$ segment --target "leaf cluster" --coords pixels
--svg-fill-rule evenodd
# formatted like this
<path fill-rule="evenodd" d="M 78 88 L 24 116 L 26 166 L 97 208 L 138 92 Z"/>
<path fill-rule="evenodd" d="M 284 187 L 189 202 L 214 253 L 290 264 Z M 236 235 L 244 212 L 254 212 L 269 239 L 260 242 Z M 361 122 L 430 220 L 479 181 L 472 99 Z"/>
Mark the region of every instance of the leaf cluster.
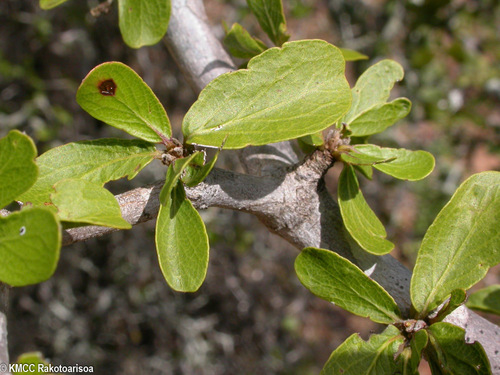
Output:
<path fill-rule="evenodd" d="M 484 172 L 471 177 L 461 185 L 427 231 L 418 254 L 410 289 L 412 308 L 410 317 L 403 317 L 392 297 L 377 283 L 350 261 L 328 250 L 313 248 L 305 248 L 296 259 L 295 268 L 300 281 L 314 294 L 357 315 L 367 317 L 375 322 L 389 325 L 383 333 L 372 336 L 367 343 L 354 334 L 333 352 L 323 370 L 323 374 L 397 373 L 416 374 L 422 352 L 426 357 L 434 374 L 450 373 L 457 374 L 488 374 L 492 372 L 483 349 L 479 343 L 466 343 L 464 330 L 441 320 L 466 301 L 466 290 L 482 279 L 490 267 L 500 263 L 500 231 L 497 225 L 500 213 L 500 172 Z M 492 312 L 495 305 L 484 302 L 499 290 L 497 285 L 486 290 L 478 292 L 470 304 Z"/>

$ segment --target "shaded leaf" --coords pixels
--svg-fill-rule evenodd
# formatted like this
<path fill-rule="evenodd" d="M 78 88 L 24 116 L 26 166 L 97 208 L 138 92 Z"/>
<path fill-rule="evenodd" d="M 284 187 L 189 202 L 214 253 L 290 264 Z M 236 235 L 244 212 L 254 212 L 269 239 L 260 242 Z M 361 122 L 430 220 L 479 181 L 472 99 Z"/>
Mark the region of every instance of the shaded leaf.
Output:
<path fill-rule="evenodd" d="M 150 142 L 161 142 L 171 136 L 171 127 L 165 110 L 150 88 L 130 67 L 118 62 L 107 62 L 97 66 L 87 75 L 78 89 L 76 98 L 79 105 L 93 117 L 134 136 Z"/>
<path fill-rule="evenodd" d="M 395 374 L 401 371 L 402 364 L 400 358 L 395 361 L 395 355 L 397 354 L 400 347 L 404 342 L 404 338 L 400 333 L 398 329 L 390 325 L 380 334 L 375 334 L 370 336 L 369 341 L 365 341 L 357 334 L 352 335 L 333 352 L 325 366 L 321 372 L 321 375 L 343 374 L 344 375 L 370 375 Z"/>
<path fill-rule="evenodd" d="M 58 216 L 63 221 L 104 226 L 121 229 L 130 229 L 131 225 L 122 218 L 120 207 L 114 195 L 99 184 L 83 180 L 75 179 L 65 179 L 55 184 L 54 187 L 55 192 L 51 194 L 51 200 L 58 210 Z"/>
<path fill-rule="evenodd" d="M 433 321 L 442 321 L 445 317 L 451 313 L 465 302 L 467 296 L 465 289 L 457 289 L 452 291 L 449 299 L 440 311 L 439 310 L 438 317 Z"/>
<path fill-rule="evenodd" d="M 373 165 L 373 167 L 398 179 L 409 180 L 413 181 L 423 179 L 433 171 L 435 163 L 434 157 L 429 153 L 425 151 L 414 151 L 403 149 L 397 149 L 380 147 L 375 145 L 367 144 L 363 145 L 356 145 L 355 147 L 358 152 L 370 157 L 389 160 L 388 162 L 380 163 Z"/>
<path fill-rule="evenodd" d="M 118 0 L 119 24 L 120 30 L 124 41 L 129 47 L 136 48 L 155 44 L 160 41 L 165 34 L 167 29 L 171 11 L 171 0 Z"/>
<path fill-rule="evenodd" d="M 338 192 L 338 200 L 343 221 L 346 228 L 355 241 L 364 249 L 369 252 L 378 255 L 386 254 L 394 248 L 395 245 L 385 239 L 386 235 L 385 228 L 368 205 L 364 198 L 360 188 L 352 166 L 345 164 L 339 179 Z"/>
<path fill-rule="evenodd" d="M 183 158 L 176 159 L 174 163 L 169 166 L 167 172 L 166 176 L 165 183 L 160 193 L 160 202 L 164 205 L 166 205 L 168 200 L 170 199 L 171 193 L 174 188 L 181 177 L 181 176 L 184 171 L 193 160 L 199 156 L 203 157 L 203 153 L 199 152 L 195 152 L 187 157 Z"/>
<path fill-rule="evenodd" d="M 497 284 L 481 289 L 470 295 L 466 305 L 472 309 L 500 315 L 500 285 Z"/>
<path fill-rule="evenodd" d="M 353 165 L 354 169 L 358 171 L 360 173 L 365 177 L 370 180 L 372 179 L 373 175 L 373 170 L 372 166 L 366 165 Z"/>
<path fill-rule="evenodd" d="M 145 166 L 151 162 L 156 154 L 156 149 L 153 144 L 138 140 L 110 139 L 99 139 L 99 140 L 75 142 L 51 149 L 36 159 L 39 170 L 39 177 L 34 186 L 18 199 L 24 202 L 30 202 L 34 205 L 51 205 L 50 195 L 53 191 L 53 185 L 61 180 L 69 178 L 83 179 L 103 185 L 108 181 L 115 180 L 128 176 L 129 180 L 134 178 Z"/>
<path fill-rule="evenodd" d="M 29 189 L 35 183 L 38 173 L 38 169 L 34 160 L 37 154 L 36 148 L 32 140 L 27 136 L 16 130 L 11 130 L 6 137 L 0 139 L 0 209 L 13 201 L 17 197 Z"/>
<path fill-rule="evenodd" d="M 298 141 L 299 145 L 304 152 L 308 153 L 313 151 L 324 144 L 324 138 L 322 132 L 317 132 L 319 133 L 315 133 L 298 138 Z"/>
<path fill-rule="evenodd" d="M 449 323 L 440 322 L 433 324 L 428 328 L 429 340 L 429 344 L 425 351 L 433 374 L 491 374 L 491 371 L 488 359 L 481 345 L 477 342 L 468 345 L 465 341 L 465 331 L 461 328 Z"/>
<path fill-rule="evenodd" d="M 428 336 L 426 330 L 419 330 L 412 337 L 410 342 L 410 346 L 405 348 L 402 353 L 403 369 L 402 375 L 419 375 L 418 369 L 422 356 L 422 352 L 426 346 L 428 341 Z"/>
<path fill-rule="evenodd" d="M 352 49 L 340 48 L 340 49 L 345 60 L 346 61 L 352 61 L 365 60 L 369 57 L 365 55 Z"/>
<path fill-rule="evenodd" d="M 203 181 L 208 175 L 214 167 L 221 149 L 219 149 L 214 156 L 210 162 L 203 165 L 198 164 L 194 163 L 190 165 L 186 168 L 185 173 L 180 179 L 189 187 L 193 187 L 197 185 Z M 206 156 L 202 154 L 201 156 Z"/>
<path fill-rule="evenodd" d="M 217 147 L 227 138 L 224 148 L 233 149 L 240 148 L 250 145 L 261 145 L 296 138 L 321 131 L 337 121 L 347 110 L 351 101 L 349 88 L 344 75 L 345 64 L 340 52 L 337 48 L 323 41 L 310 40 L 286 43 L 282 49 L 272 48 L 249 61 L 248 69 L 221 75 L 209 84 L 202 92 L 185 117 L 182 128 L 187 143 L 198 144 Z"/>
<path fill-rule="evenodd" d="M 239 58 L 248 59 L 252 58 L 265 51 L 267 47 L 263 42 L 258 39 L 253 37 L 249 34 L 247 30 L 237 23 L 234 23 L 229 31 L 227 32 L 223 42 L 226 47 L 231 54 L 232 55 Z"/>
<path fill-rule="evenodd" d="M 349 111 L 341 121 L 349 124 L 359 115 L 368 109 L 386 102 L 395 83 L 403 79 L 404 73 L 403 69 L 400 64 L 392 60 L 383 60 L 369 68 L 360 76 L 352 90 L 353 101 Z"/>
<path fill-rule="evenodd" d="M 67 1 L 68 0 L 40 0 L 39 4 L 42 9 L 47 10 L 55 7 Z"/>
<path fill-rule="evenodd" d="M 282 3 L 281 0 L 247 0 L 247 3 L 252 12 L 256 17 L 262 29 L 264 30 L 271 40 L 276 46 L 280 46 L 288 40 L 289 36 L 286 32 L 286 21 L 284 16 Z"/>
<path fill-rule="evenodd" d="M 377 283 L 364 274 L 362 270 L 348 260 L 331 251 L 314 248 L 304 248 L 295 261 L 295 269 L 299 279 L 303 285 L 315 295 L 332 303 L 356 315 L 370 318 L 374 322 L 389 324 L 401 320 L 399 309 L 392 297 Z"/>
<path fill-rule="evenodd" d="M 13 286 L 22 286 L 39 283 L 51 277 L 57 265 L 61 243 L 61 236 L 59 224 L 54 214 L 44 208 L 31 208 L 12 213 L 6 217 L 0 217 L 0 259 L 2 259 L 2 267 L 0 267 L 0 281 Z"/>
<path fill-rule="evenodd" d="M 411 102 L 405 98 L 398 98 L 391 102 L 376 105 L 363 112 L 353 119 L 349 124 L 349 128 L 352 132 L 351 135 L 358 137 L 376 134 L 381 132 L 401 119 L 407 116 L 411 109 Z"/>
<path fill-rule="evenodd" d="M 191 292 L 197 291 L 205 279 L 208 266 L 209 244 L 205 226 L 198 213 L 189 200 L 185 198 L 184 188 L 179 181 L 172 191 L 172 199 L 167 199 L 165 204 L 161 204 L 156 225 L 155 241 L 161 270 L 168 284 L 176 291 Z"/>
<path fill-rule="evenodd" d="M 441 211 L 425 235 L 417 257 L 411 283 L 411 299 L 416 310 L 423 316 L 436 307 L 455 289 L 468 289 L 482 279 L 490 268 L 500 262 L 500 228 L 498 224 L 500 220 L 500 172 L 484 172 L 472 176 L 459 187 L 449 202 Z"/>

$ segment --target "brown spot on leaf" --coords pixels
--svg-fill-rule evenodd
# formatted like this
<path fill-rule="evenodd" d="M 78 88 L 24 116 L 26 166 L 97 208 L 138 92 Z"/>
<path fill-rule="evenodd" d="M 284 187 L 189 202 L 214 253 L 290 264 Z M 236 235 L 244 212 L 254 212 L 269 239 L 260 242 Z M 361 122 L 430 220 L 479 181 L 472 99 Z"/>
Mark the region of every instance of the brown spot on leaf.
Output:
<path fill-rule="evenodd" d="M 135 172 L 139 171 L 141 167 L 141 164 L 139 164 L 135 167 L 134 172 Z"/>
<path fill-rule="evenodd" d="M 98 86 L 99 91 L 102 95 L 107 96 L 114 96 L 117 86 L 113 79 L 106 79 L 108 80 L 101 81 Z"/>

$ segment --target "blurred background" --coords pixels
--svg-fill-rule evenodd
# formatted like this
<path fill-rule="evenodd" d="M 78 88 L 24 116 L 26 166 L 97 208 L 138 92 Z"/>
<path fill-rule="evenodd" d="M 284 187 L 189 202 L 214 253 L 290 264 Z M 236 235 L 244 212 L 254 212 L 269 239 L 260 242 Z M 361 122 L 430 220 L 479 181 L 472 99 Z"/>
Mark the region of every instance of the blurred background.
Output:
<path fill-rule="evenodd" d="M 40 350 L 53 364 L 93 364 L 96 374 L 318 374 L 333 349 L 355 331 L 365 338 L 381 328 L 364 319 L 355 317 L 311 295 L 299 284 L 292 266 L 298 250 L 269 232 L 252 216 L 212 208 L 200 213 L 207 224 L 211 243 L 210 266 L 205 284 L 196 294 L 177 294 L 168 288 L 159 269 L 154 246 L 154 222 L 62 249 L 60 264 L 53 279 L 36 286 L 12 289 L 9 316 L 9 341 L 12 360 L 26 351 Z M 437 158 L 436 170 L 426 179 L 418 182 L 402 182 L 377 173 L 373 182 L 362 181 L 365 196 L 387 228 L 389 238 L 397 244 L 393 255 L 411 268 L 426 229 L 460 183 L 473 173 L 500 168 L 500 6 L 496 0 L 322 0 L 283 0 L 291 40 L 319 38 L 341 47 L 351 48 L 370 56 L 369 60 L 347 63 L 347 73 L 351 84 L 369 66 L 383 58 L 393 58 L 404 66 L 406 77 L 393 91 L 394 96 L 406 96 L 414 102 L 410 116 L 375 139 L 381 145 L 427 150 Z M 178 138 L 182 118 L 197 97 L 182 78 L 164 44 L 133 50 L 125 46 L 118 31 L 116 3 L 110 13 L 94 19 L 88 11 L 100 3 L 96 0 L 72 0 L 50 11 L 41 11 L 36 0 L 4 0 L 0 1 L 0 137 L 17 128 L 34 138 L 40 153 L 67 142 L 105 137 L 127 137 L 124 133 L 95 120 L 78 107 L 74 97 L 79 83 L 92 68 L 103 61 L 117 60 L 128 64 L 144 78 L 165 106 Z M 239 22 L 253 34 L 271 45 L 242 0 L 205 0 L 205 6 L 215 33 L 223 38 L 222 22 Z M 108 186 L 115 194 L 162 179 L 166 170 L 156 162 L 134 180 L 114 182 Z M 218 167 L 239 169 L 236 154 L 223 151 Z M 334 166 L 325 179 L 334 196 L 338 170 Z M 498 266 L 489 273 L 481 286 L 500 283 Z"/>

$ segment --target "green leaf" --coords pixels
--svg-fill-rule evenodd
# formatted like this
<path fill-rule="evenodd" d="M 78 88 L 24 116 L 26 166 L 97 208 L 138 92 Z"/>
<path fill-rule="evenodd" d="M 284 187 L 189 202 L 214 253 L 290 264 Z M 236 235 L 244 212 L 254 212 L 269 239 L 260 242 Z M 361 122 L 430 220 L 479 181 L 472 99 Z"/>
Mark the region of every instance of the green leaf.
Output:
<path fill-rule="evenodd" d="M 425 351 L 433 374 L 491 374 L 490 364 L 482 346 L 477 342 L 468 345 L 465 341 L 465 331 L 461 328 L 449 323 L 440 322 L 433 324 L 428 328 L 429 340 L 429 344 Z"/>
<path fill-rule="evenodd" d="M 256 38 L 254 38 L 249 34 L 247 30 L 237 23 L 234 23 L 229 31 L 227 32 L 223 42 L 226 47 L 232 55 L 239 58 L 248 59 L 252 58 L 265 51 L 267 47 L 263 42 Z"/>
<path fill-rule="evenodd" d="M 281 0 L 247 0 L 247 3 L 252 12 L 256 17 L 262 29 L 264 30 L 271 40 L 276 46 L 280 46 L 288 40 L 290 36 L 286 32 L 286 21 L 284 16 L 282 3 Z"/>
<path fill-rule="evenodd" d="M 0 208 L 4 207 L 30 188 L 36 181 L 38 173 L 38 169 L 34 160 L 37 154 L 36 148 L 32 140 L 27 136 L 16 130 L 11 130 L 8 135 L 0 140 Z"/>
<path fill-rule="evenodd" d="M 316 133 L 301 137 L 297 139 L 299 146 L 304 153 L 311 153 L 324 144 L 324 140 L 322 132 L 317 132 L 319 133 Z"/>
<path fill-rule="evenodd" d="M 139 48 L 143 46 L 153 45 L 160 41 L 167 31 L 171 10 L 171 0 L 118 0 L 119 26 L 124 42 L 129 46 L 133 48 Z"/>
<path fill-rule="evenodd" d="M 132 179 L 153 159 L 156 153 L 156 149 L 153 144 L 138 140 L 108 139 L 99 139 L 99 140 L 75 142 L 51 149 L 37 158 L 36 161 L 39 168 L 39 177 L 34 186 L 18 199 L 24 202 L 30 202 L 34 205 L 51 205 L 50 195 L 53 191 L 53 185 L 61 180 L 69 178 L 83 179 L 103 185 L 107 182 L 125 177 Z"/>
<path fill-rule="evenodd" d="M 360 173 L 365 177 L 370 180 L 372 180 L 373 174 L 373 170 L 372 166 L 366 165 L 353 165 L 354 169 L 358 171 Z"/>
<path fill-rule="evenodd" d="M 369 341 L 365 341 L 356 333 L 352 335 L 333 352 L 325 366 L 321 372 L 321 375 L 330 375 L 334 374 L 351 375 L 372 375 L 393 374 L 400 373 L 402 365 L 399 357 L 396 363 L 395 357 L 399 349 L 404 343 L 404 338 L 396 327 L 390 325 L 380 334 L 375 334 L 370 336 Z"/>
<path fill-rule="evenodd" d="M 42 9 L 47 10 L 55 7 L 67 1 L 68 0 L 40 0 L 39 4 Z"/>
<path fill-rule="evenodd" d="M 48 279 L 54 272 L 58 262 L 61 243 L 61 236 L 59 224 L 54 214 L 44 208 L 31 208 L 12 213 L 6 217 L 0 217 L 0 259 L 2 259 L 2 267 L 0 267 L 0 281 L 13 286 L 22 286 L 39 283 Z"/>
<path fill-rule="evenodd" d="M 299 138 L 299 140 L 309 145 L 316 147 L 322 146 L 324 144 L 324 140 L 322 132 L 317 132 L 319 133 L 315 133 L 304 136 Z"/>
<path fill-rule="evenodd" d="M 387 155 L 375 155 L 364 153 L 362 149 L 363 146 L 356 146 L 353 147 L 345 153 L 344 152 L 340 154 L 341 160 L 352 165 L 371 166 L 376 164 L 388 162 L 393 160 L 397 157 L 387 157 Z"/>
<path fill-rule="evenodd" d="M 174 290 L 184 292 L 193 292 L 199 289 L 205 278 L 208 266 L 209 245 L 208 238 L 204 224 L 200 216 L 189 200 L 185 198 L 184 189 L 180 181 L 172 191 L 172 199 L 166 200 L 166 204 L 161 204 L 157 221 L 155 238 L 160 267 L 167 282 Z"/>
<path fill-rule="evenodd" d="M 51 200 L 58 210 L 58 215 L 61 220 L 69 222 L 104 226 L 121 229 L 130 229 L 131 225 L 122 218 L 119 204 L 113 194 L 104 188 L 99 184 L 83 180 L 73 179 L 68 179 L 57 182 L 54 186 L 55 191 L 51 196 Z"/>
<path fill-rule="evenodd" d="M 363 145 L 356 145 L 355 149 L 362 154 L 371 157 L 389 160 L 394 159 L 390 161 L 373 165 L 373 167 L 387 174 L 399 179 L 408 180 L 413 181 L 423 179 L 433 171 L 435 163 L 434 157 L 430 153 L 423 151 L 412 151 L 404 149 L 397 149 L 380 147 L 375 145 L 367 144 Z"/>
<path fill-rule="evenodd" d="M 45 359 L 41 352 L 28 352 L 20 355 L 15 363 L 21 364 L 28 365 L 35 365 L 34 371 L 20 372 L 17 371 L 13 374 L 24 374 L 29 375 L 27 374 L 38 375 L 49 375 L 54 373 L 52 372 L 45 371 L 45 367 L 50 365 Z M 41 371 L 39 371 L 39 366 L 42 366 Z"/>
<path fill-rule="evenodd" d="M 185 173 L 180 179 L 189 187 L 193 187 L 197 185 L 203 181 L 208 175 L 214 167 L 221 149 L 219 149 L 210 162 L 203 165 L 192 163 L 195 165 L 190 165 L 186 168 Z M 203 156 L 203 160 L 205 155 L 203 153 L 199 156 Z"/>
<path fill-rule="evenodd" d="M 366 202 L 360 188 L 352 166 L 345 164 L 339 179 L 338 194 L 338 198 L 341 214 L 346 228 L 355 241 L 364 249 L 372 254 L 381 255 L 389 253 L 395 245 L 385 239 L 386 235 L 385 228 Z"/>
<path fill-rule="evenodd" d="M 221 75 L 209 84 L 202 92 L 185 117 L 183 123 L 183 133 L 187 143 L 198 144 L 217 147 L 227 138 L 225 149 L 236 149 L 251 145 L 260 145 L 292 139 L 319 132 L 336 122 L 349 108 L 351 96 L 344 74 L 345 64 L 340 52 L 337 48 L 323 41 L 315 40 L 288 42 L 281 48 L 271 48 L 249 61 L 248 69 Z"/>
<path fill-rule="evenodd" d="M 500 285 L 492 285 L 476 292 L 470 295 L 466 305 L 472 309 L 500 315 Z"/>
<path fill-rule="evenodd" d="M 465 289 L 457 289 L 452 291 L 449 299 L 440 311 L 439 311 L 437 319 L 433 319 L 433 321 L 442 321 L 445 317 L 451 313 L 465 302 L 467 295 Z"/>
<path fill-rule="evenodd" d="M 411 339 L 410 346 L 405 348 L 402 353 L 403 367 L 402 375 L 419 375 L 418 369 L 422 356 L 422 350 L 426 347 L 428 340 L 428 336 L 426 330 L 420 330 L 415 333 Z"/>
<path fill-rule="evenodd" d="M 165 183 L 160 193 L 160 202 L 164 205 L 166 205 L 168 200 L 170 199 L 171 193 L 181 176 L 184 171 L 193 160 L 199 156 L 203 156 L 202 152 L 195 152 L 187 157 L 183 158 L 176 159 L 174 163 L 169 166 L 167 172 L 166 176 Z"/>
<path fill-rule="evenodd" d="M 340 48 L 340 49 L 345 60 L 346 61 L 352 61 L 365 60 L 369 57 L 365 55 L 352 49 Z"/>
<path fill-rule="evenodd" d="M 401 119 L 407 116 L 411 109 L 411 102 L 405 98 L 398 98 L 391 102 L 376 105 L 368 109 L 357 116 L 349 123 L 349 127 L 352 136 L 364 136 L 376 134 L 381 132 Z"/>
<path fill-rule="evenodd" d="M 439 305 L 455 289 L 468 289 L 482 279 L 490 267 L 500 263 L 500 228 L 498 224 L 500 220 L 500 172 L 484 172 L 472 176 L 459 187 L 449 202 L 441 211 L 425 235 L 418 254 L 411 283 L 411 299 L 416 310 L 423 316 Z"/>
<path fill-rule="evenodd" d="M 371 108 L 377 105 L 385 103 L 390 96 L 390 92 L 395 82 L 400 81 L 404 75 L 404 71 L 400 64 L 392 60 L 383 60 L 368 69 L 360 76 L 352 90 L 353 101 L 349 111 L 341 121 L 349 124 L 359 115 Z"/>
<path fill-rule="evenodd" d="M 369 318 L 374 322 L 390 324 L 401 320 L 401 314 L 397 305 L 391 296 L 377 283 L 364 274 L 362 270 L 348 260 L 331 251 L 314 248 L 304 248 L 295 261 L 295 269 L 299 279 L 303 285 L 315 295 L 332 303 L 356 315 Z"/>
<path fill-rule="evenodd" d="M 107 62 L 97 66 L 87 75 L 78 89 L 76 98 L 79 105 L 93 117 L 137 137 L 150 142 L 163 142 L 171 136 L 171 127 L 165 110 L 153 92 L 141 78 L 130 67 L 118 62 Z"/>

